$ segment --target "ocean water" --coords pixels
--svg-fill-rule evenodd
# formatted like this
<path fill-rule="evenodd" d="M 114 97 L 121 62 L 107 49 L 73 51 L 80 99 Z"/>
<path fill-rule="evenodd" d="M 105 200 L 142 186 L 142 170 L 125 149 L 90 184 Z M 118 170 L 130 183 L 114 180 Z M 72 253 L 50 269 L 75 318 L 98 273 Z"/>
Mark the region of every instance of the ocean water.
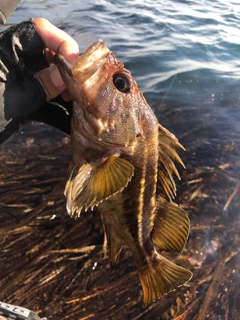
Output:
<path fill-rule="evenodd" d="M 9 25 L 33 17 L 44 17 L 71 35 L 79 44 L 81 53 L 97 39 L 103 39 L 106 44 L 132 73 L 145 97 L 156 113 L 161 124 L 167 127 L 176 135 L 186 137 L 182 141 L 187 149 L 192 146 L 196 138 L 207 138 L 208 148 L 204 149 L 204 154 L 197 158 L 186 153 L 187 161 L 194 161 L 193 165 L 219 165 L 223 162 L 231 161 L 232 153 L 225 153 L 225 160 L 219 152 L 222 146 L 235 143 L 238 147 L 240 131 L 240 113 L 239 109 L 240 99 L 239 81 L 240 73 L 240 3 L 235 0 L 204 0 L 200 1 L 180 0 L 115 1 L 107 0 L 91 1 L 44 0 L 46 1 L 23 0 L 8 22 Z M 205 127 L 194 136 L 187 134 L 202 126 Z"/>
<path fill-rule="evenodd" d="M 81 52 L 97 39 L 103 39 L 106 44 L 132 73 L 150 105 L 154 108 L 162 124 L 171 127 L 173 121 L 169 119 L 169 111 L 181 109 L 188 122 L 196 126 L 196 122 L 201 121 L 201 116 L 206 108 L 210 113 L 209 121 L 218 115 L 218 122 L 224 120 L 224 127 L 232 127 L 238 134 L 240 117 L 239 111 L 240 95 L 239 87 L 240 65 L 240 2 L 232 0 L 160 0 L 156 1 L 150 0 L 113 1 L 109 0 L 89 1 L 66 0 L 56 1 L 47 0 L 43 1 L 29 0 L 23 0 L 8 22 L 9 24 L 16 23 L 31 17 L 44 17 L 71 35 L 79 44 Z M 177 128 L 175 133 L 183 132 Z"/>
<path fill-rule="evenodd" d="M 240 2 L 231 0 L 205 0 L 201 1 L 183 0 L 173 0 L 143 1 L 139 0 L 113 1 L 106 0 L 92 1 L 55 1 L 51 0 L 41 1 L 23 0 L 8 22 L 15 23 L 31 17 L 39 16 L 44 17 L 73 36 L 79 44 L 81 51 L 85 49 L 95 40 L 101 38 L 125 64 L 131 71 L 136 79 L 142 91 L 146 94 L 155 96 L 159 99 L 169 99 L 177 102 L 186 101 L 215 100 L 218 96 L 223 99 L 228 89 L 239 85 L 240 67 L 240 40 L 239 33 L 240 11 Z M 240 97 L 236 92 L 236 102 Z"/>
<path fill-rule="evenodd" d="M 101 0 L 96 1 L 90 0 L 47 0 L 43 1 L 23 0 L 8 21 L 7 26 L 34 17 L 44 17 L 71 35 L 79 44 L 81 53 L 97 39 L 103 39 L 106 44 L 132 73 L 148 102 L 153 108 L 160 122 L 175 134 L 187 150 L 181 155 L 188 170 L 182 173 L 183 179 L 179 186 L 179 202 L 187 211 L 190 217 L 192 227 L 189 240 L 185 250 L 194 275 L 191 285 L 194 298 L 189 297 L 189 301 L 198 301 L 205 305 L 201 312 L 199 308 L 191 316 L 180 319 L 237 319 L 240 313 L 237 301 L 240 299 L 240 290 L 234 284 L 239 283 L 240 259 L 239 223 L 240 219 L 240 50 L 240 2 L 236 0 L 130 0 L 123 1 Z M 221 303 L 213 306 L 211 295 L 220 297 Z M 216 268 L 217 273 L 213 287 L 209 278 Z M 153 311 L 153 316 L 137 319 L 159 319 Z M 224 315 L 221 308 L 220 304 L 228 310 Z M 195 305 L 189 302 L 190 309 L 194 311 Z M 220 283 L 221 278 L 226 277 L 226 282 Z"/>

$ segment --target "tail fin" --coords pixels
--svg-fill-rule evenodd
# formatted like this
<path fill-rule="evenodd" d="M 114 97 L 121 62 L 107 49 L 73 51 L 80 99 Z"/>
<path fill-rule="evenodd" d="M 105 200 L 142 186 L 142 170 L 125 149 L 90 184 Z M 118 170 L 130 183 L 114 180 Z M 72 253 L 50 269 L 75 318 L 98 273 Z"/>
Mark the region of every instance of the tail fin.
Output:
<path fill-rule="evenodd" d="M 155 260 L 149 265 L 139 272 L 140 280 L 142 285 L 144 298 L 144 305 L 148 305 L 149 303 L 153 302 L 169 292 L 175 290 L 191 279 L 192 275 L 191 271 L 178 266 L 165 258 L 158 254 L 157 255 Z"/>

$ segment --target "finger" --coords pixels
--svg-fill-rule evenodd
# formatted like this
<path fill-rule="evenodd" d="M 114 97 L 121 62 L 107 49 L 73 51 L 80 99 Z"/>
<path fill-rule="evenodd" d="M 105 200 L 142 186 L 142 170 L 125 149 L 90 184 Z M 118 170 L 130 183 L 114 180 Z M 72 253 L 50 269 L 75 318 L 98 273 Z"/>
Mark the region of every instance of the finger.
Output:
<path fill-rule="evenodd" d="M 36 29 L 39 35 L 47 48 L 56 53 L 60 53 L 61 54 L 72 64 L 77 60 L 79 52 L 79 48 L 77 42 L 73 39 L 67 34 L 63 31 L 59 29 L 55 26 L 51 24 L 48 20 L 41 18 L 36 18 L 33 20 Z"/>
<path fill-rule="evenodd" d="M 53 51 L 47 48 L 44 50 L 44 53 L 46 59 L 47 59 L 49 66 L 53 64 L 54 64 L 54 62 L 53 58 L 55 54 Z"/>
<path fill-rule="evenodd" d="M 40 71 L 35 74 L 34 76 L 41 84 L 46 94 L 46 101 L 50 101 L 51 100 L 66 90 L 66 87 L 62 79 L 58 69 L 56 65 L 53 65 L 48 68 Z"/>
<path fill-rule="evenodd" d="M 51 65 L 52 61 L 53 53 L 59 53 L 63 55 L 71 64 L 75 63 L 78 57 L 78 53 L 79 49 L 76 41 L 63 31 L 54 26 L 48 21 L 42 18 L 37 18 L 33 20 L 38 33 L 47 48 L 46 53 L 46 57 Z M 66 87 L 55 64 L 50 66 L 50 67 L 39 72 L 35 74 L 35 78 L 40 82 L 44 89 L 46 96 L 47 101 L 50 101 L 58 95 L 65 91 Z"/>

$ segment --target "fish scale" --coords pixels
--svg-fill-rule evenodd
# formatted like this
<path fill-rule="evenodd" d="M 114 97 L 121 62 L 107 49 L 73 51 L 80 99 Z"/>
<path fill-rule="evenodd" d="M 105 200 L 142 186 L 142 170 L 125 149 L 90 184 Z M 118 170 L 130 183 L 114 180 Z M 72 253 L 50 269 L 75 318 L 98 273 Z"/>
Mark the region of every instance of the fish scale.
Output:
<path fill-rule="evenodd" d="M 184 149 L 173 134 L 159 124 L 155 115 L 143 96 L 131 74 L 106 46 L 102 41 L 97 41 L 86 50 L 73 67 L 61 55 L 55 55 L 55 62 L 67 87 L 73 98 L 73 113 L 71 121 L 71 142 L 73 157 L 65 190 L 68 214 L 78 218 L 83 210 L 92 210 L 96 205 L 101 213 L 108 246 L 109 256 L 112 268 L 116 262 L 123 245 L 127 245 L 133 254 L 143 291 L 144 304 L 146 305 L 158 299 L 163 295 L 181 286 L 191 278 L 191 272 L 169 261 L 159 253 L 163 251 L 182 251 L 187 240 L 189 232 L 189 220 L 186 212 L 174 203 L 173 199 L 176 193 L 176 186 L 172 176 L 175 175 L 180 178 L 174 162 L 183 164 L 176 151 L 177 147 Z"/>

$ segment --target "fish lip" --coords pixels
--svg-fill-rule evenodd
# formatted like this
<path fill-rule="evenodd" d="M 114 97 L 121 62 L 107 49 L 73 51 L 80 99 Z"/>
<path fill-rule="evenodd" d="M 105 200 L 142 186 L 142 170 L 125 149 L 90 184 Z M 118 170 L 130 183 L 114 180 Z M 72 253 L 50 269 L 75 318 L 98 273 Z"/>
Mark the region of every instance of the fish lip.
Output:
<path fill-rule="evenodd" d="M 57 66 L 59 69 L 61 74 L 66 74 L 70 77 L 73 77 L 72 69 L 72 65 L 60 54 L 58 53 L 54 55 L 54 62 Z"/>
<path fill-rule="evenodd" d="M 91 45 L 79 58 L 75 65 L 73 66 L 72 71 L 73 76 L 77 79 L 79 83 L 83 83 L 87 80 L 91 78 L 101 67 L 106 61 L 107 58 L 111 52 L 105 45 L 103 41 L 102 40 L 98 40 Z"/>
<path fill-rule="evenodd" d="M 80 92 L 82 92 L 82 87 L 81 85 L 75 78 L 72 71 L 73 66 L 60 54 L 55 54 L 54 58 L 54 62 L 58 68 L 58 69 L 67 89 L 71 95 L 74 101 L 78 101 L 78 97 Z"/>

